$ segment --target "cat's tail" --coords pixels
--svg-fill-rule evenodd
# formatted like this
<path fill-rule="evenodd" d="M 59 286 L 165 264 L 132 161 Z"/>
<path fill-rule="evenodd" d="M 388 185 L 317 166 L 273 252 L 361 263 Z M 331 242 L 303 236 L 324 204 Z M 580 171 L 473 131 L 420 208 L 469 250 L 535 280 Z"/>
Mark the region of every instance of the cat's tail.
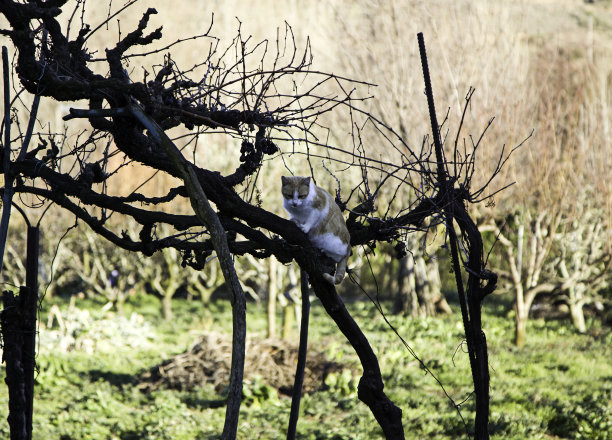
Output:
<path fill-rule="evenodd" d="M 337 285 L 344 279 L 346 272 L 347 264 L 350 256 L 350 252 L 337 264 L 337 268 L 334 276 L 326 273 L 323 274 L 324 277 L 329 283 Z"/>

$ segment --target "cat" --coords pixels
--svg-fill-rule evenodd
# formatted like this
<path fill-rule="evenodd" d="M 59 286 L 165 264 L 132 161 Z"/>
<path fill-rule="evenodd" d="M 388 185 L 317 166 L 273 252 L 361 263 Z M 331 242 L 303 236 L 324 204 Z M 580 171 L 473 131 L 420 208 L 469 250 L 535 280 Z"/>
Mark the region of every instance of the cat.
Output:
<path fill-rule="evenodd" d="M 333 198 L 328 192 L 314 184 L 310 177 L 300 177 L 296 176 L 288 177 L 282 176 L 282 191 L 285 209 L 289 214 L 291 219 L 301 230 L 307 234 L 312 244 L 320 249 L 337 263 L 335 275 L 323 274 L 324 278 L 332 284 L 339 284 L 345 276 L 348 259 L 351 253 L 350 236 L 340 209 Z"/>

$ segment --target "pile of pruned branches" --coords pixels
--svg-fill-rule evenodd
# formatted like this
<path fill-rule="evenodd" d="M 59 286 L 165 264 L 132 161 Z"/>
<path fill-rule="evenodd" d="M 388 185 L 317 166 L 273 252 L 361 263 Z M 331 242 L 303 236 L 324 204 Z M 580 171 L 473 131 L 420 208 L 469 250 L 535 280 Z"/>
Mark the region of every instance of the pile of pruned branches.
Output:
<path fill-rule="evenodd" d="M 147 392 L 163 388 L 183 390 L 191 390 L 208 384 L 214 386 L 217 392 L 222 392 L 227 385 L 230 376 L 231 358 L 231 340 L 222 334 L 213 332 L 203 334 L 190 349 L 171 358 L 154 367 L 140 376 L 138 388 Z M 291 394 L 298 351 L 297 344 L 285 340 L 273 339 L 247 338 L 246 351 L 246 362 L 250 367 L 245 373 L 245 379 L 251 381 L 261 377 L 264 383 L 282 393 Z M 326 377 L 331 373 L 337 373 L 343 371 L 343 366 L 337 362 L 328 360 L 323 352 L 309 351 L 307 367 L 304 376 L 303 392 L 310 393 L 322 388 Z"/>

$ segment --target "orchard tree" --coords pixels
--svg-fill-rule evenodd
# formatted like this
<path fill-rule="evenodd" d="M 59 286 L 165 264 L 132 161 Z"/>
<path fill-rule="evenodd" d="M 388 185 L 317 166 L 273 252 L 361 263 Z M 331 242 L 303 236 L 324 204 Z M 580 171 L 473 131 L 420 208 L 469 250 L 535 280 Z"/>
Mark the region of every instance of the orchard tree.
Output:
<path fill-rule="evenodd" d="M 379 241 L 393 244 L 400 259 L 410 251 L 405 245 L 409 234 L 443 225 L 458 289 L 476 399 L 475 438 L 488 438 L 488 364 L 486 340 L 481 327 L 481 302 L 495 287 L 497 277 L 485 268 L 481 235 L 467 212 L 467 205 L 486 199 L 487 186 L 473 188 L 472 179 L 482 136 L 467 149 L 460 139 L 461 123 L 454 142 L 444 148 L 436 115 L 422 34 L 419 41 L 432 133 L 417 150 L 408 145 L 396 131 L 367 110 L 369 84 L 314 69 L 309 45 L 298 51 L 290 26 L 275 41 L 254 44 L 239 31 L 227 46 L 212 35 L 212 25 L 205 34 L 152 48 L 162 37 L 162 28 L 147 30 L 156 10 L 148 8 L 136 26 L 100 53 L 89 50 L 88 41 L 93 35 L 104 31 L 117 14 L 109 14 L 105 22 L 92 28 L 85 21 L 84 2 L 77 2 L 63 15 L 68 0 L 26 1 L 4 0 L 0 8 L 9 26 L 0 32 L 11 40 L 16 53 L 12 65 L 23 89 L 16 94 L 34 96 L 29 128 L 11 137 L 10 126 L 20 126 L 6 93 L 3 149 L 4 167 L 3 210 L 9 213 L 13 194 L 61 207 L 115 246 L 149 256 L 168 248 L 181 252 L 182 263 L 201 270 L 214 252 L 231 293 L 233 313 L 233 346 L 230 384 L 223 438 L 236 438 L 244 364 L 245 334 L 245 297 L 233 259 L 247 254 L 259 260 L 274 257 L 283 264 L 297 264 L 306 280 L 337 327 L 355 349 L 364 371 L 358 386 L 358 398 L 368 406 L 388 439 L 403 439 L 402 412 L 385 394 L 380 368 L 372 347 L 323 273 L 333 271 L 333 262 L 320 253 L 294 223 L 262 207 L 260 185 L 280 191 L 280 179 L 261 182 L 267 165 L 276 164 L 297 173 L 305 166 L 313 178 L 329 172 L 337 181 L 336 203 L 346 212 L 352 246 L 374 249 Z M 178 179 L 179 184 L 154 195 L 140 189 L 124 194 L 113 192 L 132 164 Z M 36 107 L 41 99 L 67 103 L 64 119 L 68 125 L 88 123 L 74 138 L 36 130 Z M 179 66 L 170 53 L 179 44 L 200 45 L 204 55 L 191 66 Z M 213 169 L 219 138 L 241 152 L 238 161 Z M 139 225 L 138 234 L 130 233 L 111 219 L 121 216 Z M 158 64 L 141 71 L 130 71 L 133 61 L 144 58 Z M 365 133 L 373 133 L 386 156 L 364 143 Z M 191 209 L 183 215 L 167 208 L 182 202 Z M 343 126 L 327 123 L 329 115 L 342 115 Z M 503 151 L 491 176 L 493 180 L 507 157 Z M 394 196 L 380 207 L 377 196 L 383 191 Z M 349 173 L 360 176 L 356 183 L 342 177 Z M 472 90 L 466 95 L 466 110 L 472 97 Z"/>

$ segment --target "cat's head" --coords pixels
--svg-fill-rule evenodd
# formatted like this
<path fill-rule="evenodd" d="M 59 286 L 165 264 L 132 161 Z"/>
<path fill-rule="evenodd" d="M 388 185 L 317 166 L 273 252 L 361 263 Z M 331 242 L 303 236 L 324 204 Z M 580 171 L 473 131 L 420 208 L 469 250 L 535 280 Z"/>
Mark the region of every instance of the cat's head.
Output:
<path fill-rule="evenodd" d="M 291 176 L 291 177 L 282 176 L 282 192 L 285 204 L 292 208 L 297 208 L 308 202 L 307 201 L 311 186 L 311 181 L 310 177 Z"/>

